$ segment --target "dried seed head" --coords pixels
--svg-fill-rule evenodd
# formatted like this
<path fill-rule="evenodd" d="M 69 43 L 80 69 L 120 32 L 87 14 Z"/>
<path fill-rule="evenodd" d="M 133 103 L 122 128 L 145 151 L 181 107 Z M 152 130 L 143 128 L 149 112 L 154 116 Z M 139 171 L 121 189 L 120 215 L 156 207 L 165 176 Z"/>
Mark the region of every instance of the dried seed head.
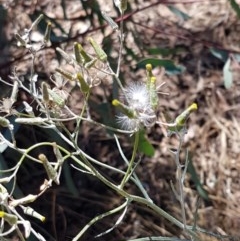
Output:
<path fill-rule="evenodd" d="M 119 100 L 117 103 L 115 99 L 113 103 L 116 107 L 117 105 L 123 108 L 124 106 L 124 110 L 128 110 L 128 112 L 121 112 L 125 115 L 122 115 L 118 116 L 117 119 L 118 123 L 124 128 L 128 130 L 139 130 L 142 126 L 149 127 L 153 125 L 156 121 L 156 116 L 154 111 L 152 108 L 150 100 L 150 94 L 145 84 L 134 83 L 125 88 L 124 95 L 127 105 L 121 104 L 121 106 Z"/>

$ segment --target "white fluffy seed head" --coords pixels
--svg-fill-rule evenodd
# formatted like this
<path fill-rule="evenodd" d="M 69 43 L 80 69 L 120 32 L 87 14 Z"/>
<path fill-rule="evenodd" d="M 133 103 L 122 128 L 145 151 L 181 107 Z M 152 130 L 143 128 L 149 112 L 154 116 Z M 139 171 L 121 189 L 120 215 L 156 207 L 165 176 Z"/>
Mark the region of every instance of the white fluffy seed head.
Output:
<path fill-rule="evenodd" d="M 141 83 L 133 83 L 127 87 L 124 94 L 125 94 L 126 101 L 127 101 L 129 106 L 134 109 L 137 110 L 148 108 L 150 104 L 150 100 L 148 91 L 146 85 Z"/>
<path fill-rule="evenodd" d="M 117 117 L 117 121 L 122 128 L 128 130 L 132 131 L 136 131 L 143 126 L 148 127 L 153 126 L 156 121 L 156 116 L 154 111 L 151 106 L 149 92 L 146 85 L 142 83 L 133 83 L 126 87 L 126 88 L 124 92 L 124 99 L 125 101 L 127 106 L 136 112 L 136 117 L 132 118 L 130 118 L 127 116 L 122 114 Z"/>

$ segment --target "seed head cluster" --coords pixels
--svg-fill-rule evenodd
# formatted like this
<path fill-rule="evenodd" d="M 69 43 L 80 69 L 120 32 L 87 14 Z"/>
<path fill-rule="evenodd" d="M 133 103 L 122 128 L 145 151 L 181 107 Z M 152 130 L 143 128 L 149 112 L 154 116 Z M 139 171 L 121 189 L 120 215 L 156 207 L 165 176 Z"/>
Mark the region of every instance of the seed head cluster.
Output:
<path fill-rule="evenodd" d="M 122 128 L 127 130 L 134 131 L 135 131 L 144 126 L 149 127 L 153 125 L 156 121 L 156 115 L 151 105 L 150 98 L 149 90 L 147 89 L 147 85 L 143 83 L 132 83 L 126 87 L 123 96 L 123 100 L 125 104 L 134 114 L 133 116 L 123 115 L 125 114 L 120 114 L 117 118 L 118 123 L 120 124 Z"/>

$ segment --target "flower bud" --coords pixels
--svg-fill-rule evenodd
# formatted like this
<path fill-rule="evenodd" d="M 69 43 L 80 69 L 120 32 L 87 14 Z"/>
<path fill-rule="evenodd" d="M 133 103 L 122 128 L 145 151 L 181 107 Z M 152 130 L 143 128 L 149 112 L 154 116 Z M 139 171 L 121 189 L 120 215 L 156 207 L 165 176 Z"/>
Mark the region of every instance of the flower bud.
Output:
<path fill-rule="evenodd" d="M 119 10 L 121 13 L 122 15 L 125 10 L 126 12 L 127 7 L 127 0 L 114 0 L 115 5 Z"/>
<path fill-rule="evenodd" d="M 181 126 L 185 124 L 186 121 L 190 114 L 191 113 L 196 110 L 198 109 L 196 108 L 198 108 L 196 103 L 191 104 L 186 110 L 184 110 L 175 120 L 175 124 L 176 122 L 177 126 Z"/>
<path fill-rule="evenodd" d="M 72 57 L 65 52 L 65 51 L 58 47 L 56 49 L 59 53 L 67 62 L 67 63 L 71 64 L 72 62 Z"/>
<path fill-rule="evenodd" d="M 58 164 L 58 166 L 62 166 L 64 161 L 64 159 L 58 147 L 57 143 L 53 143 L 53 151 L 56 157 Z M 56 171 L 56 168 L 55 169 Z"/>
<path fill-rule="evenodd" d="M 103 62 L 106 62 L 107 60 L 107 55 L 104 50 L 100 47 L 93 38 L 89 38 L 88 40 L 94 49 L 95 52 L 98 58 L 99 59 Z"/>
<path fill-rule="evenodd" d="M 9 127 L 10 125 L 10 124 L 9 120 L 4 117 L 0 117 L 0 126 L 5 127 Z"/>
<path fill-rule="evenodd" d="M 3 211 L 0 211 L 0 218 L 2 218 L 8 222 L 11 226 L 16 224 L 18 220 L 17 216 L 12 214 L 7 213 Z"/>
<path fill-rule="evenodd" d="M 170 126 L 169 128 L 170 132 L 176 132 L 176 131 L 178 132 L 182 130 L 185 126 L 187 120 L 189 116 L 193 111 L 197 110 L 198 107 L 196 103 L 193 103 L 178 116 L 176 118 L 173 124 L 174 124 L 174 126 Z"/>
<path fill-rule="evenodd" d="M 74 45 L 74 50 L 75 58 L 78 64 L 82 64 L 83 60 L 82 62 L 82 58 L 80 52 L 80 47 L 81 45 L 79 43 L 75 42 Z"/>
<path fill-rule="evenodd" d="M 149 91 L 151 81 L 151 77 L 153 77 L 152 69 L 152 65 L 150 64 L 146 64 L 146 68 L 147 82 L 147 88 Z"/>
<path fill-rule="evenodd" d="M 47 173 L 49 179 L 54 181 L 57 184 L 59 184 L 58 175 L 56 171 L 50 163 L 47 158 L 44 154 L 40 154 L 38 157 L 39 159 L 42 163 Z"/>
<path fill-rule="evenodd" d="M 89 62 L 92 61 L 93 58 L 88 54 L 86 53 L 81 44 L 78 44 L 78 48 L 81 55 L 84 61 L 84 64 Z"/>
<path fill-rule="evenodd" d="M 57 93 L 50 89 L 48 89 L 48 92 L 50 96 L 52 101 L 60 107 L 63 108 L 65 105 L 65 99 L 62 97 Z"/>
<path fill-rule="evenodd" d="M 46 219 L 47 218 L 37 212 L 32 208 L 28 206 L 28 207 L 21 206 L 21 207 L 23 210 L 24 214 L 28 215 L 40 220 L 40 221 L 44 222 Z"/>
<path fill-rule="evenodd" d="M 73 81 L 75 79 L 73 74 L 67 71 L 62 69 L 63 68 L 56 68 L 56 70 L 55 68 L 56 72 L 60 73 L 61 75 L 71 81 Z"/>
<path fill-rule="evenodd" d="M 107 13 L 103 11 L 101 12 L 103 17 L 108 23 L 114 31 L 117 30 L 118 30 L 118 26 L 116 22 L 110 17 L 106 14 Z"/>
<path fill-rule="evenodd" d="M 158 104 L 158 98 L 156 88 L 156 77 L 152 76 L 150 79 L 149 92 L 150 100 L 150 104 L 153 109 L 157 109 L 156 108 Z"/>
<path fill-rule="evenodd" d="M 88 84 L 87 84 L 85 80 L 81 74 L 82 73 L 77 73 L 77 78 L 80 83 L 81 88 L 82 92 L 86 93 L 89 92 L 89 88 L 90 89 Z"/>
<path fill-rule="evenodd" d="M 135 111 L 122 103 L 119 100 L 115 99 L 112 102 L 112 104 L 118 108 L 119 108 L 120 111 L 131 119 L 136 117 L 136 115 Z"/>

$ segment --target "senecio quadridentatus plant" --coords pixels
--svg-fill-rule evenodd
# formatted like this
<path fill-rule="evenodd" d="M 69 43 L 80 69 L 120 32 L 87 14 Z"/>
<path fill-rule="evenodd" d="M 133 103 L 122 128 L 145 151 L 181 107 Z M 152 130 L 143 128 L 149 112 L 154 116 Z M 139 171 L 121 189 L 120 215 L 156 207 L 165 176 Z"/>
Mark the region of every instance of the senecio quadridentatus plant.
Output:
<path fill-rule="evenodd" d="M 156 83 L 157 78 L 153 73 L 151 64 L 146 64 L 146 79 L 141 82 L 132 82 L 124 86 L 119 78 L 124 38 L 123 29 L 123 21 L 120 21 L 120 26 L 103 11 L 102 16 L 119 36 L 120 44 L 117 71 L 113 70 L 108 62 L 108 56 L 97 42 L 92 38 L 87 38 L 95 54 L 87 52 L 80 43 L 75 42 L 73 46 L 73 55 L 67 53 L 61 48 L 56 49 L 69 65 L 73 66 L 74 72 L 69 72 L 60 67 L 56 69 L 56 74 L 50 79 L 56 86 L 52 88 L 46 81 L 39 82 L 34 67 L 37 52 L 44 48 L 49 42 L 52 23 L 48 23 L 43 40 L 37 45 L 31 41 L 31 34 L 34 29 L 43 18 L 43 14 L 35 21 L 29 29 L 25 30 L 23 35 L 16 33 L 18 45 L 28 50 L 32 60 L 30 77 L 27 84 L 18 77 L 16 69 L 11 77 L 13 83 L 11 96 L 2 100 L 1 112 L 6 114 L 0 118 L 0 125 L 8 130 L 11 137 L 7 138 L 4 133 L 0 133 L 0 147 L 2 152 L 8 147 L 17 151 L 23 155 L 15 166 L 0 172 L 0 237 L 6 237 L 15 230 L 20 240 L 25 240 L 32 234 L 39 240 L 46 240 L 41 234 L 34 230 L 26 215 L 30 215 L 43 222 L 46 218 L 29 206 L 55 183 L 59 186 L 63 163 L 71 158 L 75 163 L 74 168 L 86 174 L 93 175 L 110 188 L 127 200 L 117 207 L 92 219 L 73 239 L 73 241 L 79 240 L 89 227 L 106 216 L 122 212 L 117 221 L 110 229 L 97 236 L 101 236 L 109 232 L 120 224 L 125 215 L 129 205 L 134 202 L 147 206 L 160 216 L 165 218 L 181 229 L 194 240 L 197 236 L 196 232 L 204 231 L 195 225 L 190 227 L 186 223 L 183 188 L 187 165 L 187 160 L 184 166 L 184 171 L 179 157 L 182 143 L 186 128 L 186 122 L 191 112 L 197 110 L 197 104 L 193 103 L 170 123 L 164 123 L 158 120 L 156 113 L 158 105 L 158 87 Z M 142 129 L 151 127 L 156 124 L 165 125 L 171 133 L 175 133 L 179 138 L 179 146 L 174 152 L 177 169 L 177 188 L 172 185 L 173 190 L 181 207 L 182 221 L 178 220 L 155 204 L 149 196 L 136 173 L 135 169 L 141 160 L 137 155 L 140 133 Z M 101 162 L 88 155 L 79 145 L 78 139 L 83 121 L 108 129 L 114 132 L 113 136 L 121 156 L 127 167 L 125 171 Z M 121 91 L 119 99 L 112 99 L 112 105 L 121 112 L 115 117 L 119 128 L 105 125 L 92 119 L 89 109 L 88 101 L 93 88 L 109 77 L 116 81 Z M 26 158 L 43 166 L 47 175 L 47 179 L 43 181 L 37 194 L 29 194 L 21 198 L 14 198 L 14 189 L 17 182 L 17 172 Z M 16 124 L 27 125 L 36 125 L 42 128 L 52 130 L 75 151 L 70 151 L 55 142 L 43 142 L 35 144 L 26 149 L 19 148 L 14 136 Z M 62 89 L 68 80 L 72 82 L 81 90 L 84 101 L 81 112 L 76 114 L 67 106 L 68 93 Z M 134 137 L 133 151 L 130 160 L 125 156 L 117 136 L 118 133 L 130 135 Z M 36 110 L 28 102 L 23 102 L 24 112 L 14 108 L 19 89 L 24 90 L 37 104 Z M 120 184 L 115 184 L 98 171 L 98 166 L 119 174 L 122 178 Z M 51 146 L 56 161 L 48 160 L 48 153 L 40 153 L 37 157 L 30 155 L 31 151 L 42 146 Z M 124 186 L 130 181 L 139 189 L 142 195 L 133 195 L 124 190 Z M 115 4 L 118 8 L 122 17 L 127 8 L 127 0 L 114 0 Z M 71 133 L 63 123 L 71 120 L 76 122 L 76 128 Z M 11 189 L 4 187 L 13 180 L 13 184 Z M 15 116 L 14 121 L 9 121 L 8 116 Z M 24 217 L 18 212 L 19 208 L 24 212 Z M 10 85 L 7 81 L 0 79 L 3 83 Z M 21 224 L 24 229 L 24 234 L 20 230 Z"/>

